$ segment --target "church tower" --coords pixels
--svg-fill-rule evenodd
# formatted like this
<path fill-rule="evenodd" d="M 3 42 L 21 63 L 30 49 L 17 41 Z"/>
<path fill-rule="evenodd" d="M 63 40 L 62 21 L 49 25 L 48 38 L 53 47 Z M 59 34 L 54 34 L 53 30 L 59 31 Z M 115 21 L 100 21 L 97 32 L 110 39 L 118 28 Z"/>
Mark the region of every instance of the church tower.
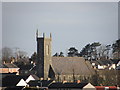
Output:
<path fill-rule="evenodd" d="M 45 37 L 45 33 L 44 32 L 42 37 L 39 37 L 38 34 L 38 29 L 36 33 L 37 47 L 37 75 L 41 78 L 45 79 L 46 80 L 49 76 L 49 72 L 51 64 L 51 44 L 52 38 L 51 33 L 49 38 Z"/>

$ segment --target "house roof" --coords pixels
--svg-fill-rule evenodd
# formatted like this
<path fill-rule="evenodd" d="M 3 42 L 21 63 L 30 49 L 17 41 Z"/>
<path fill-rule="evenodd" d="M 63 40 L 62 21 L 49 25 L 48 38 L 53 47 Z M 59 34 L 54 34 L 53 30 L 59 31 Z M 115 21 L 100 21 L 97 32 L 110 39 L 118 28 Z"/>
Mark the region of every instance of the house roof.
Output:
<path fill-rule="evenodd" d="M 5 64 L 0 63 L 0 68 L 7 68 L 7 66 L 3 65 Z"/>
<path fill-rule="evenodd" d="M 114 59 L 110 60 L 115 64 L 119 64 L 118 63 L 120 60 L 120 59 Z"/>
<path fill-rule="evenodd" d="M 16 64 L 8 63 L 3 64 L 9 68 L 19 68 L 15 65 Z"/>
<path fill-rule="evenodd" d="M 0 63 L 0 68 L 19 68 L 14 64 L 10 63 L 6 63 L 4 64 Z"/>
<path fill-rule="evenodd" d="M 97 60 L 97 62 L 101 65 L 105 65 L 112 64 L 114 63 L 110 60 Z"/>
<path fill-rule="evenodd" d="M 48 87 L 49 84 L 52 83 L 53 80 L 32 80 L 28 83 L 29 85 L 29 86 L 33 87 L 40 86 L 44 87 Z"/>
<path fill-rule="evenodd" d="M 23 86 L 14 86 L 12 87 L 7 87 L 4 89 L 9 90 L 21 90 L 25 87 Z"/>
<path fill-rule="evenodd" d="M 58 82 L 50 84 L 48 88 L 62 88 L 63 87 L 63 83 L 61 82 Z"/>
<path fill-rule="evenodd" d="M 21 65 L 19 66 L 20 70 L 29 70 L 34 66 L 32 64 L 28 64 L 26 65 Z"/>
<path fill-rule="evenodd" d="M 92 66 L 89 61 L 85 61 L 84 58 L 80 57 L 52 57 L 52 64 L 53 70 L 54 70 L 56 74 L 60 74 L 67 75 L 65 74 L 69 75 L 70 73 L 70 75 L 74 73 L 76 75 L 89 75 L 94 74 L 94 70 Z"/>
<path fill-rule="evenodd" d="M 50 84 L 48 88 L 77 88 L 81 89 L 86 85 L 88 84 L 86 83 L 67 83 L 55 82 L 57 83 L 52 83 L 51 86 Z"/>
<path fill-rule="evenodd" d="M 95 63 L 97 65 L 106 65 L 110 64 L 110 65 L 114 63 L 110 60 L 97 60 L 95 61 L 91 61 L 91 63 Z"/>
<path fill-rule="evenodd" d="M 7 76 L 2 79 L 2 86 L 5 87 L 16 86 L 21 79 L 25 79 L 23 80 L 27 79 L 28 76 L 23 75 L 25 76 L 15 75 L 9 75 L 11 76 Z"/>
<path fill-rule="evenodd" d="M 63 86 L 64 84 L 64 88 L 81 88 L 81 89 L 88 83 L 64 83 Z"/>

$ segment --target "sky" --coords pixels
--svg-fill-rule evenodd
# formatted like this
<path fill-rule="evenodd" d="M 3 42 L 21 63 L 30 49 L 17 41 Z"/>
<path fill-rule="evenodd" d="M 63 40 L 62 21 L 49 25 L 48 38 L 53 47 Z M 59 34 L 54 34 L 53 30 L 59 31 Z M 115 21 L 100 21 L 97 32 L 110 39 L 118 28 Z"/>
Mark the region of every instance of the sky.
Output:
<path fill-rule="evenodd" d="M 2 41 L 3 47 L 9 47 L 15 50 L 15 48 L 19 48 L 19 50 L 26 51 L 29 57 L 31 55 L 37 50 L 36 33 L 37 28 L 39 31 L 39 36 L 42 36 L 43 33 L 45 33 L 46 37 L 49 37 L 49 33 L 52 33 L 52 54 L 54 54 L 57 52 L 61 52 L 61 51 L 66 54 L 68 49 L 71 47 L 75 47 L 80 51 L 86 44 L 95 42 L 99 42 L 106 45 L 107 44 L 111 44 L 115 42 L 118 38 L 118 3 L 116 2 L 55 2 L 31 2 L 33 3 L 27 2 L 3 2 L 2 5 Z"/>
<path fill-rule="evenodd" d="M 118 3 L 118 37 L 120 40 L 120 0 Z"/>

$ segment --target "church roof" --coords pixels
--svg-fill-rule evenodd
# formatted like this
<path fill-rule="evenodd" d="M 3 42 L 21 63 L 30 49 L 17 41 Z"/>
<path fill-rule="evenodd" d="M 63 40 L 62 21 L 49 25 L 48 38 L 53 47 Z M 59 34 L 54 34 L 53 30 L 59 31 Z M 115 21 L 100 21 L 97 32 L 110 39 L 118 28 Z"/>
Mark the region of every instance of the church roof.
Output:
<path fill-rule="evenodd" d="M 77 75 L 89 75 L 94 74 L 94 68 L 93 70 L 92 66 L 89 61 L 85 61 L 85 59 L 81 57 L 52 57 L 52 63 L 53 69 L 55 72 L 55 74 L 70 75 L 72 74 Z"/>

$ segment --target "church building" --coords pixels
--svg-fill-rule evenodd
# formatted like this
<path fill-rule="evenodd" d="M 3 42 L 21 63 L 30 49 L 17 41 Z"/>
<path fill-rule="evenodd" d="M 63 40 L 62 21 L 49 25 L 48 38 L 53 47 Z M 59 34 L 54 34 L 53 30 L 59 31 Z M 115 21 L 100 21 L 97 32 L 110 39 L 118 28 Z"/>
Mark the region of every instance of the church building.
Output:
<path fill-rule="evenodd" d="M 40 78 L 44 78 L 42 79 L 47 80 L 49 78 L 53 79 L 57 81 L 70 81 L 70 82 L 78 80 L 82 80 L 90 78 L 95 72 L 92 66 L 89 61 L 84 61 L 86 60 L 82 57 L 52 57 L 51 53 L 51 49 L 52 45 L 51 47 L 52 38 L 51 33 L 49 39 L 47 36 L 46 38 L 44 33 L 43 36 L 39 37 L 38 34 L 38 30 L 36 34 L 37 46 L 37 66 L 36 64 L 37 70 L 37 76 Z"/>

